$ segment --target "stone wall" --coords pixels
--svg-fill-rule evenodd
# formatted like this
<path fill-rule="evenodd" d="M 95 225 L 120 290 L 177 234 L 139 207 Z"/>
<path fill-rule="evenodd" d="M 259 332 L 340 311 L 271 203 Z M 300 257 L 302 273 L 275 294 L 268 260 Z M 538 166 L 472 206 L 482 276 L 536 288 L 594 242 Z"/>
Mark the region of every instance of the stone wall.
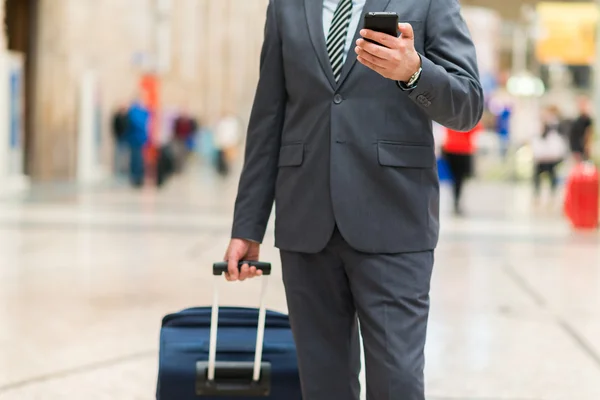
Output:
<path fill-rule="evenodd" d="M 85 72 L 91 70 L 96 73 L 100 86 L 103 132 L 102 157 L 106 166 L 110 168 L 112 149 L 109 125 L 111 112 L 115 106 L 134 97 L 139 79 L 158 50 L 166 54 L 168 68 L 160 74 L 163 106 L 186 105 L 206 122 L 210 122 L 224 110 L 231 110 L 247 118 L 258 74 L 258 64 L 267 0 L 170 0 L 171 8 L 165 18 L 170 35 L 167 46 L 160 45 L 157 38 L 157 0 L 40 0 L 38 35 L 34 126 L 35 136 L 31 164 L 33 178 L 40 180 L 73 178 L 77 163 L 77 124 L 78 90 L 81 78 Z"/>
<path fill-rule="evenodd" d="M 5 10 L 4 1 L 6 0 L 0 0 L 0 25 L 2 29 L 0 29 L 0 51 L 2 51 L 6 48 L 7 44 L 5 28 Z"/>

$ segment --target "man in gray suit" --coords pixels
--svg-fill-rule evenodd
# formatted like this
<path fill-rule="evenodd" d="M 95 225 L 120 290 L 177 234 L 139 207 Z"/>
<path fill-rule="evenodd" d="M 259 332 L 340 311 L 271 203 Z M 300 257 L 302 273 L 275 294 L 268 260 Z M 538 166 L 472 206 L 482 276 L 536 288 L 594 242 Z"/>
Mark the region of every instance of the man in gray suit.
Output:
<path fill-rule="evenodd" d="M 287 300 L 297 348 L 304 400 L 353 400 L 359 397 L 358 373 L 360 369 L 357 318 L 364 341 L 368 400 L 424 400 L 424 349 L 428 317 L 430 281 L 439 227 L 439 189 L 432 131 L 432 119 L 455 130 L 469 130 L 481 119 L 483 101 L 474 48 L 457 0 L 269 0 L 260 76 L 248 131 L 245 162 L 236 203 L 232 239 L 226 255 L 229 265 L 228 280 L 243 280 L 261 273 L 245 265 L 238 274 L 237 261 L 257 259 L 272 207 L 276 205 L 276 246 L 280 249 Z M 392 11 L 400 15 L 399 38 L 360 29 L 365 12 Z M 363 37 L 375 40 L 384 46 L 365 41 Z"/>

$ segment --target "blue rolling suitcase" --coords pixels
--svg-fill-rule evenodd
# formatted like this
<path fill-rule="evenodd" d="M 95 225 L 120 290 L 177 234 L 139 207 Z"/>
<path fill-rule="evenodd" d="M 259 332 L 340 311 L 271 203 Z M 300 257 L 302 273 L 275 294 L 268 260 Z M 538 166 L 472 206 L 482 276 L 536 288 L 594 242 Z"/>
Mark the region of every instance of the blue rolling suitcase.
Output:
<path fill-rule="evenodd" d="M 193 400 L 198 399 L 229 400 L 254 399 L 259 398 L 275 400 L 302 400 L 295 348 L 288 316 L 265 309 L 264 300 L 271 265 L 262 263 L 252 263 L 263 270 L 260 309 L 224 307 L 218 307 L 218 280 L 227 267 L 225 263 L 216 263 L 213 269 L 216 280 L 212 308 L 192 308 L 164 317 L 160 337 L 159 369 L 156 400 Z"/>

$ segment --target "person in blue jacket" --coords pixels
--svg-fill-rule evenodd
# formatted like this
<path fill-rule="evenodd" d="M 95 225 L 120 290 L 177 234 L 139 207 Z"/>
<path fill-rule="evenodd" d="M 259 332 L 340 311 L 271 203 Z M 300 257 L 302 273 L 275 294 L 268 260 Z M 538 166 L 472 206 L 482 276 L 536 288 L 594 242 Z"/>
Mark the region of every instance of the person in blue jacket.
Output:
<path fill-rule="evenodd" d="M 497 116 L 496 125 L 496 130 L 498 134 L 500 141 L 500 154 L 503 159 L 506 159 L 508 152 L 510 141 L 510 123 L 512 113 L 510 106 L 504 106 L 500 112 Z"/>
<path fill-rule="evenodd" d="M 143 149 L 148 140 L 148 134 L 149 112 L 145 107 L 141 101 L 136 101 L 130 108 L 128 113 L 129 119 L 129 127 L 127 136 L 127 140 L 130 148 L 130 179 L 133 186 L 140 187 L 143 185 L 144 177 L 144 166 Z"/>

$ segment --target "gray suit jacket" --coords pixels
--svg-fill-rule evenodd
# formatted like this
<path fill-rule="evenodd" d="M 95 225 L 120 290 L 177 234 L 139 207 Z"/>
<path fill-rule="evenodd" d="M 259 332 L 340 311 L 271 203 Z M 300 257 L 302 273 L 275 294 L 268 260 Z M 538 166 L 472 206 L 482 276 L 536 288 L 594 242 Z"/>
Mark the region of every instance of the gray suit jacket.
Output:
<path fill-rule="evenodd" d="M 439 190 L 431 120 L 456 130 L 469 130 L 480 120 L 483 107 L 483 96 L 478 74 L 475 50 L 457 0 L 368 0 L 363 11 L 396 11 L 403 22 L 411 23 L 415 32 L 415 45 L 423 60 L 423 70 L 417 89 L 405 93 L 396 84 L 357 62 L 353 46 L 350 50 L 339 83 L 335 82 L 327 55 L 322 20 L 322 0 L 270 0 L 261 57 L 260 77 L 248 130 L 244 169 L 241 176 L 235 210 L 232 237 L 262 241 L 274 201 L 276 209 L 276 246 L 289 251 L 316 253 L 326 246 L 336 225 L 347 242 L 357 250 L 370 253 L 396 253 L 431 250 L 437 246 L 439 227 Z"/>

